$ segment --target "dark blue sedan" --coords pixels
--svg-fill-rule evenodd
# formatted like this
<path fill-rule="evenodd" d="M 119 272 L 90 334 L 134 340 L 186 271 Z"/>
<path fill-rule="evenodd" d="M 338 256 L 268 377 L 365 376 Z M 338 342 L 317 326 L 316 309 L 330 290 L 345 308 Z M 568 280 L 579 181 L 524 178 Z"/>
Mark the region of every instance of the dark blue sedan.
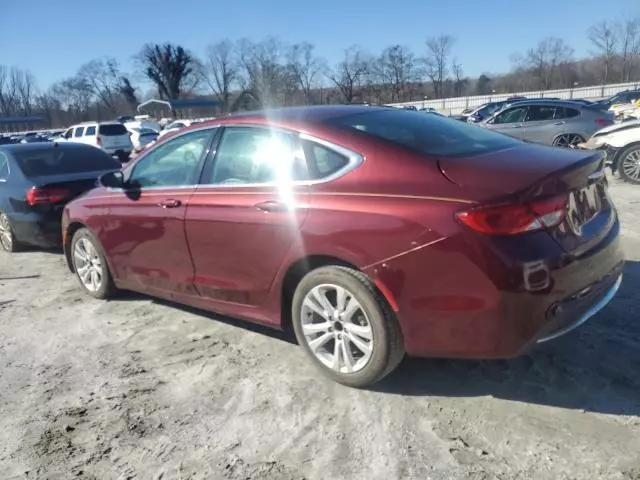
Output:
<path fill-rule="evenodd" d="M 26 143 L 0 146 L 0 248 L 11 253 L 24 245 L 52 248 L 61 245 L 60 223 L 63 207 L 69 201 L 94 187 L 97 179 L 101 174 L 120 169 L 120 163 L 99 149 L 92 146 L 75 143 Z"/>

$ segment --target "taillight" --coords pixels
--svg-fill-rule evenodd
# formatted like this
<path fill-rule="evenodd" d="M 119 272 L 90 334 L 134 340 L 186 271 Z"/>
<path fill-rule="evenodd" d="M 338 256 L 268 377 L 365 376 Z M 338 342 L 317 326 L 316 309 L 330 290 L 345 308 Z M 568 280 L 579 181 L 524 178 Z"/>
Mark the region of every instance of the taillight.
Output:
<path fill-rule="evenodd" d="M 100 146 L 102 145 L 102 141 L 100 136 L 96 136 L 96 143 L 99 147 Z"/>
<path fill-rule="evenodd" d="M 608 119 L 604 118 L 596 118 L 595 121 L 596 124 L 600 126 L 607 126 L 612 124 L 612 121 Z"/>
<path fill-rule="evenodd" d="M 29 205 L 48 204 L 54 204 L 63 201 L 68 198 L 70 193 L 67 189 L 57 188 L 47 188 L 33 187 L 26 192 L 26 200 Z"/>
<path fill-rule="evenodd" d="M 565 216 L 568 199 L 567 194 L 541 200 L 519 204 L 507 204 L 484 206 L 455 214 L 459 221 L 469 228 L 477 232 L 489 235 L 511 235 L 541 230 L 556 226 L 562 222 Z"/>

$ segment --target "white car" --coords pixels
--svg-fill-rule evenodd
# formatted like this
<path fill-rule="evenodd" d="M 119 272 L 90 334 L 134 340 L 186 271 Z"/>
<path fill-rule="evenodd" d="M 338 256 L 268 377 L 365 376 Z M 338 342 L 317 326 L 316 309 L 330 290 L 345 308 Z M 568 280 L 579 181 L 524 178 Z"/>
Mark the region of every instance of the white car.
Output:
<path fill-rule="evenodd" d="M 169 133 L 174 132 L 186 127 L 190 126 L 196 122 L 189 120 L 177 120 L 167 125 L 160 133 L 158 138 L 160 138 Z"/>
<path fill-rule="evenodd" d="M 133 149 L 133 145 L 127 128 L 122 124 L 118 122 L 86 122 L 69 128 L 55 141 L 61 141 L 82 143 L 94 146 L 100 148 L 108 154 L 117 157 L 123 162 L 127 162 Z"/>
<path fill-rule="evenodd" d="M 125 125 L 130 134 L 130 138 L 135 152 L 138 152 L 148 145 L 156 140 L 159 136 L 158 132 L 150 128 L 131 126 L 128 124 Z"/>
<path fill-rule="evenodd" d="M 590 140 L 578 146 L 581 148 L 603 150 L 606 154 L 606 162 L 611 168 L 614 173 L 618 172 L 619 176 L 626 182 L 640 185 L 640 120 L 632 120 L 608 126 L 602 129 L 593 134 Z"/>

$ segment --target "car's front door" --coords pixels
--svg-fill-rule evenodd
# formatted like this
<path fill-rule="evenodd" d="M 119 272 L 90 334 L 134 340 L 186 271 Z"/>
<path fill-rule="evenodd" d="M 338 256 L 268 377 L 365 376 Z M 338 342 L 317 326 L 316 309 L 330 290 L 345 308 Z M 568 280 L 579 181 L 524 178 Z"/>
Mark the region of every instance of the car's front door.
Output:
<path fill-rule="evenodd" d="M 562 133 L 563 129 L 563 121 L 555 118 L 556 107 L 553 105 L 530 105 L 527 114 L 525 118 L 522 138 L 532 142 L 547 144 L 551 144 L 558 133 Z"/>
<path fill-rule="evenodd" d="M 213 161 L 205 167 L 201 182 L 187 208 L 185 227 L 191 253 L 196 270 L 194 283 L 201 296 L 212 300 L 254 306 L 263 302 L 288 251 L 299 240 L 300 229 L 308 213 L 307 202 L 308 186 L 299 181 L 307 178 L 306 164 L 295 134 L 262 127 L 236 126 L 224 128 Z"/>
<path fill-rule="evenodd" d="M 513 106 L 502 111 L 486 122 L 483 126 L 489 129 L 501 132 L 516 138 L 521 139 L 523 138 L 523 134 L 524 120 L 527 114 L 528 106 Z"/>
<path fill-rule="evenodd" d="M 215 127 L 186 133 L 159 145 L 138 160 L 124 175 L 127 180 L 126 189 L 109 192 L 109 215 L 101 230 L 100 241 L 112 263 L 117 278 L 131 289 L 153 290 L 160 295 L 176 292 L 181 293 L 193 293 L 193 266 L 185 238 L 184 219 L 189 200 L 194 191 L 216 131 Z"/>

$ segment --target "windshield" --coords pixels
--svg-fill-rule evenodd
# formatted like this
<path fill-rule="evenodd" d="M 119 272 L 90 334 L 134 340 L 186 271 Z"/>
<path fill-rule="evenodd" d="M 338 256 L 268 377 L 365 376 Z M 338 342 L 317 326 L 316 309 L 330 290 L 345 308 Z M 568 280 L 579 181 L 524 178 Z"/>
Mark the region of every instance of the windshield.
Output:
<path fill-rule="evenodd" d="M 56 175 L 111 170 L 116 170 L 120 168 L 121 164 L 102 151 L 94 147 L 78 148 L 63 148 L 57 147 L 38 150 L 14 151 L 12 153 L 19 167 L 25 176 L 31 178 Z"/>
<path fill-rule="evenodd" d="M 518 141 L 504 135 L 490 131 L 480 127 L 437 115 L 427 115 L 405 110 L 387 110 L 362 113 L 331 119 L 327 122 L 332 126 L 362 132 L 373 137 L 387 141 L 399 146 L 410 148 L 429 155 L 448 156 L 474 155 L 504 148 L 517 144 Z"/>

